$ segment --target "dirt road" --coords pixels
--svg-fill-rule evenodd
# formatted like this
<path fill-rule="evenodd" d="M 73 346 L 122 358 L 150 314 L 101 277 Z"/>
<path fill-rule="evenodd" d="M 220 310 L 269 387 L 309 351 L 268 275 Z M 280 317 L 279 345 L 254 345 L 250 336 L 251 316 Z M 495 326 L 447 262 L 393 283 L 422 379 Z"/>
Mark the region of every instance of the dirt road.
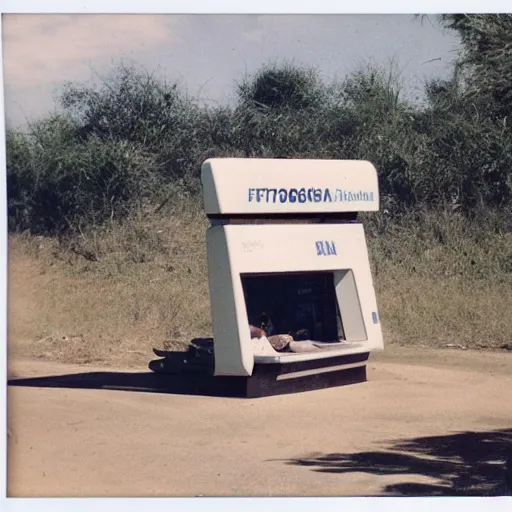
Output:
<path fill-rule="evenodd" d="M 512 355 L 454 351 L 410 351 L 394 349 L 370 361 L 368 383 L 313 392 L 251 400 L 100 389 L 92 389 L 86 374 L 75 387 L 51 387 L 51 380 L 31 386 L 9 386 L 8 496 L 186 496 L 241 495 L 245 496 L 348 495 L 464 495 L 506 494 L 504 461 L 512 449 Z M 11 377 L 21 378 L 91 372 L 104 369 L 63 365 L 44 362 L 10 361 Z M 96 381 L 111 382 L 113 373 L 95 374 Z"/>

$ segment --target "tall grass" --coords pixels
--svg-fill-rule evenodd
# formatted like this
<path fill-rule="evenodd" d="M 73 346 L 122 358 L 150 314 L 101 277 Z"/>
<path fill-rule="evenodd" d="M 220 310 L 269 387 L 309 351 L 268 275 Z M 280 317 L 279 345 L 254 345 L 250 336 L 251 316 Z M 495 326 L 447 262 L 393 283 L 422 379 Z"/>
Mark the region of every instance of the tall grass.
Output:
<path fill-rule="evenodd" d="M 382 230 L 377 218 L 368 219 L 369 244 L 377 294 L 388 341 L 410 345 L 440 346 L 452 344 L 473 348 L 496 348 L 512 346 L 512 320 L 508 312 L 512 305 L 512 248 L 511 211 L 482 212 L 478 223 L 451 209 L 434 211 L 425 210 L 408 214 Z"/>
<path fill-rule="evenodd" d="M 56 239 L 12 234 L 9 243 L 10 256 L 9 339 L 11 354 L 45 357 L 70 362 L 91 362 L 145 365 L 152 356 L 151 347 L 180 349 L 193 337 L 211 335 L 210 308 L 205 248 L 205 232 L 208 225 L 198 204 L 189 202 L 148 216 L 137 215 L 84 231 L 81 237 Z M 453 344 L 471 348 L 498 349 L 512 342 L 512 233 L 490 227 L 510 220 L 496 222 L 496 214 L 487 213 L 487 228 L 479 227 L 462 215 L 448 211 L 433 212 L 428 210 L 390 222 L 382 214 L 364 219 L 386 344 L 437 347 Z"/>
<path fill-rule="evenodd" d="M 204 237 L 206 225 L 203 214 L 192 204 L 149 217 L 138 215 L 97 228 L 85 230 L 80 237 L 58 239 L 25 235 L 12 235 L 9 240 L 10 262 L 10 347 L 14 353 L 51 357 L 72 362 L 145 360 L 151 356 L 151 347 L 177 348 L 189 342 L 192 337 L 210 334 L 208 286 Z"/>

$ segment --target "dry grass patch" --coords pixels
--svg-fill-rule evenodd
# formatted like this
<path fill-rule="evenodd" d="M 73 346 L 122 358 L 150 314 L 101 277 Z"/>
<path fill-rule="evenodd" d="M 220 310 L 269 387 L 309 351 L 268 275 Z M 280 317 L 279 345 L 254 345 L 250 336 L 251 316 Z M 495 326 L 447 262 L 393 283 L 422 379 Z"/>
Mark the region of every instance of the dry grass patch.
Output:
<path fill-rule="evenodd" d="M 427 346 L 461 345 L 470 348 L 499 348 L 512 343 L 512 234 L 509 230 L 510 219 L 491 216 L 481 219 L 479 223 L 469 221 L 456 212 L 423 212 L 408 216 L 388 226 L 379 235 L 375 220 L 369 219 L 367 226 L 371 259 L 375 277 L 377 294 L 386 338 L 400 344 L 421 344 Z"/>
<path fill-rule="evenodd" d="M 84 233 L 82 239 L 59 242 L 54 240 L 20 236 L 12 236 L 9 241 L 9 276 L 10 280 L 9 343 L 11 353 L 44 357 L 69 362 L 119 362 L 147 363 L 152 347 L 177 348 L 188 342 L 191 337 L 210 334 L 209 298 L 204 243 L 199 243 L 204 237 L 204 227 L 193 211 L 178 215 L 151 219 L 139 217 L 99 232 Z"/>
<path fill-rule="evenodd" d="M 381 275 L 377 283 L 377 292 L 386 339 L 401 345 L 421 345 L 429 347 L 442 347 L 449 344 L 471 348 L 500 348 L 512 342 L 512 319 L 510 313 L 512 309 L 512 283 L 494 283 L 490 280 L 471 281 L 458 277 L 443 279 L 420 276 Z"/>
<path fill-rule="evenodd" d="M 184 205 L 164 214 L 135 216 L 123 223 L 85 232 L 76 238 L 61 241 L 20 235 L 9 238 L 9 350 L 11 355 L 33 356 L 66 362 L 146 365 L 152 356 L 152 347 L 177 348 L 184 346 L 192 337 L 211 335 L 209 300 L 205 247 L 206 219 L 197 205 Z M 412 346 L 442 347 L 447 344 L 463 345 L 469 348 L 499 348 L 512 342 L 512 233 L 478 229 L 457 216 L 449 218 L 439 215 L 421 219 L 422 226 L 407 219 L 387 226 L 379 232 L 376 220 L 366 222 L 377 295 L 386 342 Z"/>

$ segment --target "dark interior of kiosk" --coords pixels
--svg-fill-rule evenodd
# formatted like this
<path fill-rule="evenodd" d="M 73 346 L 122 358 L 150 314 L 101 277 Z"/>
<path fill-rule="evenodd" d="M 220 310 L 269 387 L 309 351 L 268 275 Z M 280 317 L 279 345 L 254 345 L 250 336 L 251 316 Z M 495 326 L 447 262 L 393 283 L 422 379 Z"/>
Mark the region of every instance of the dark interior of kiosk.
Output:
<path fill-rule="evenodd" d="M 333 272 L 303 272 L 296 273 L 245 274 L 241 276 L 249 324 L 264 329 L 268 336 L 279 334 L 291 334 L 296 341 L 307 340 L 322 342 L 337 342 L 344 339 L 342 322 L 335 291 L 334 276 Z"/>

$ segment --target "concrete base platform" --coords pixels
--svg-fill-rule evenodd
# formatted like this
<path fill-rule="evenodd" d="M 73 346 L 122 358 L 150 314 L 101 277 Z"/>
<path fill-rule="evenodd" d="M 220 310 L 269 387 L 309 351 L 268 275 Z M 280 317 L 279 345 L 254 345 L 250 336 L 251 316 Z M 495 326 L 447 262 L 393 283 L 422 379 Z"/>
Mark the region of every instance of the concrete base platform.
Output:
<path fill-rule="evenodd" d="M 170 366 L 166 366 L 166 358 L 152 361 L 149 365 L 149 369 L 160 374 L 169 374 L 165 377 L 174 388 L 187 393 L 252 398 L 308 391 L 364 382 L 367 380 L 366 365 L 370 353 L 335 356 L 331 358 L 282 364 L 256 364 L 252 376 L 248 377 L 213 376 L 212 369 L 186 366 L 180 371 L 174 359 Z"/>

